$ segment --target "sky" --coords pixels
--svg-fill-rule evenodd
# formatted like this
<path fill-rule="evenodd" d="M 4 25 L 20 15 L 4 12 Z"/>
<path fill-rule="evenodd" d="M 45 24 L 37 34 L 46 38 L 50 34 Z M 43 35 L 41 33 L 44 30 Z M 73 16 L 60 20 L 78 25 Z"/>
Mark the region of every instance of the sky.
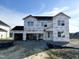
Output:
<path fill-rule="evenodd" d="M 0 20 L 1 20 L 11 26 L 12 29 L 14 26 L 18 26 L 19 24 L 19 26 L 24 24 L 22 18 L 23 18 L 30 14 L 33 15 L 39 15 L 48 16 L 52 16 L 60 12 L 63 12 L 72 18 L 70 19 L 69 20 L 69 32 L 79 32 L 79 0 L 0 0 Z"/>

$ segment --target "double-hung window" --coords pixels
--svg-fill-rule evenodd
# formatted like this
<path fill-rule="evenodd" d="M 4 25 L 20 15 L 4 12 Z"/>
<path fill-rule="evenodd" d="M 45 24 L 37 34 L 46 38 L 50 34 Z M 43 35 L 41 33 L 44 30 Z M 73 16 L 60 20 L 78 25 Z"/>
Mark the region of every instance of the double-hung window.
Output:
<path fill-rule="evenodd" d="M 64 20 L 58 20 L 58 26 L 64 26 L 65 24 Z"/>
<path fill-rule="evenodd" d="M 44 22 L 41 22 L 41 26 L 44 26 Z"/>
<path fill-rule="evenodd" d="M 29 20 L 28 25 L 29 26 L 33 26 L 34 24 L 34 22 L 30 22 Z"/>
<path fill-rule="evenodd" d="M 58 32 L 58 37 L 60 37 L 64 38 L 65 36 L 63 31 L 59 31 L 61 32 Z"/>
<path fill-rule="evenodd" d="M 59 32 L 58 33 L 58 37 L 61 37 L 61 34 L 63 33 Z"/>

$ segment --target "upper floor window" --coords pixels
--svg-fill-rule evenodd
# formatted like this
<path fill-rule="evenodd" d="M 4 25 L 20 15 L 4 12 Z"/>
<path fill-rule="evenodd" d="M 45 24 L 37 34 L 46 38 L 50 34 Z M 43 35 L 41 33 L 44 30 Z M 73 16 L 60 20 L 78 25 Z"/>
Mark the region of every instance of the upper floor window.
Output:
<path fill-rule="evenodd" d="M 34 23 L 32 22 L 28 22 L 28 26 L 33 26 Z"/>
<path fill-rule="evenodd" d="M 47 27 L 47 23 L 45 22 L 41 22 L 41 26 L 46 27 Z"/>
<path fill-rule="evenodd" d="M 47 25 L 44 25 L 44 27 L 47 27 Z"/>
<path fill-rule="evenodd" d="M 64 20 L 58 20 L 58 26 L 64 26 L 65 24 Z"/>
<path fill-rule="evenodd" d="M 41 22 L 41 26 L 44 26 L 44 24 L 45 23 Z"/>

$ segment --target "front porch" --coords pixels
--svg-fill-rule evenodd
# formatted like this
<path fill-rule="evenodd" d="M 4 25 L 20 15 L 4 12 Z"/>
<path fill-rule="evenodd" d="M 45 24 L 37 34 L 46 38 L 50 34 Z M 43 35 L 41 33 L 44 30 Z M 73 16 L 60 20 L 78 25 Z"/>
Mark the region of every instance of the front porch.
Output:
<path fill-rule="evenodd" d="M 13 36 L 12 36 L 14 40 L 52 40 L 53 38 L 53 32 L 51 31 L 36 31 L 38 32 L 30 31 L 15 31 L 17 32 L 13 32 Z"/>
<path fill-rule="evenodd" d="M 52 40 L 53 39 L 53 33 L 51 31 L 48 31 L 48 32 L 43 32 L 43 33 L 26 33 L 25 32 L 23 33 L 23 40 Z M 25 33 L 25 34 L 24 33 Z"/>
<path fill-rule="evenodd" d="M 23 40 L 43 40 L 44 38 L 43 39 L 44 34 L 42 33 L 25 33 L 27 34 L 23 35 Z"/>

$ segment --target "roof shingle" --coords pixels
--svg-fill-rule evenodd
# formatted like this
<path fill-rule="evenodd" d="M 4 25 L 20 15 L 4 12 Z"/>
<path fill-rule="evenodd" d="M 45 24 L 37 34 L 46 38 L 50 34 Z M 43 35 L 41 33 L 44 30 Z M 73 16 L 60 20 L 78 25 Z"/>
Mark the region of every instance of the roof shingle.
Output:
<path fill-rule="evenodd" d="M 11 30 L 24 30 L 24 26 L 16 26 Z"/>
<path fill-rule="evenodd" d="M 52 20 L 53 18 L 53 16 L 34 16 L 30 15 L 22 19 L 24 20 L 29 17 L 31 16 L 32 17 L 36 18 L 38 20 Z"/>

